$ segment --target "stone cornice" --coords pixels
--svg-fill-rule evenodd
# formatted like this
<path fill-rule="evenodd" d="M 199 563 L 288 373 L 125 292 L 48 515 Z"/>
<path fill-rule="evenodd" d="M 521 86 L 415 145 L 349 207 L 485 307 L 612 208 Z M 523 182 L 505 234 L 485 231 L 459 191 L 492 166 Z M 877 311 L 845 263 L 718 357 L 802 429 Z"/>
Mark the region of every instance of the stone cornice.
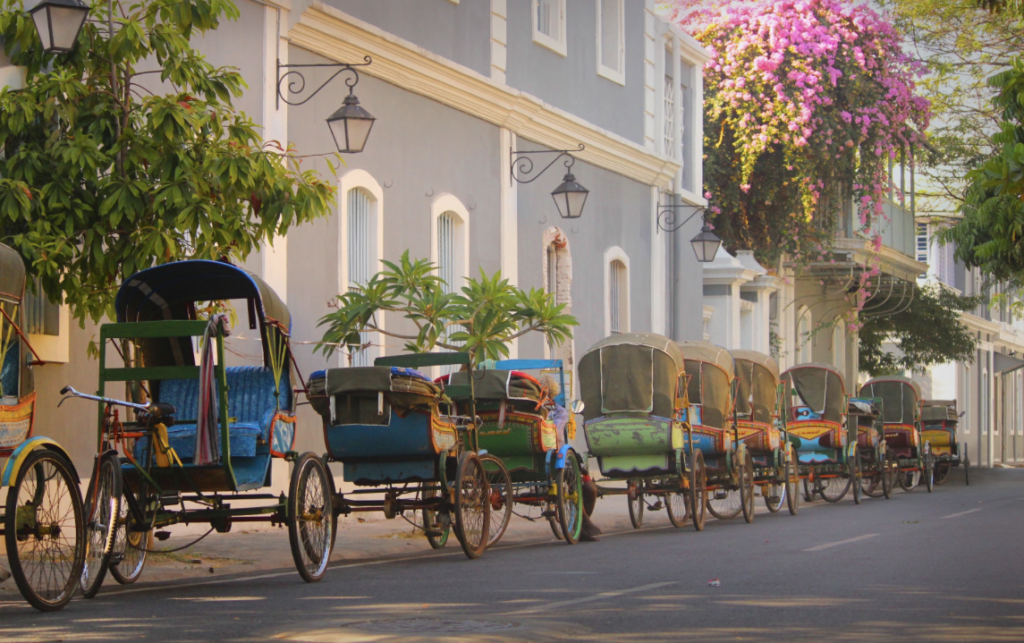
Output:
<path fill-rule="evenodd" d="M 650 151 L 638 144 L 600 128 L 538 99 L 429 52 L 424 49 L 317 1 L 300 15 L 298 23 L 287 33 L 290 43 L 334 61 L 355 61 L 367 55 L 373 56 L 373 64 L 362 72 L 514 132 L 519 136 L 554 149 L 570 149 L 583 142 L 587 149 L 574 154 L 581 160 L 648 185 L 663 187 L 668 185 L 680 169 L 679 162 Z"/>

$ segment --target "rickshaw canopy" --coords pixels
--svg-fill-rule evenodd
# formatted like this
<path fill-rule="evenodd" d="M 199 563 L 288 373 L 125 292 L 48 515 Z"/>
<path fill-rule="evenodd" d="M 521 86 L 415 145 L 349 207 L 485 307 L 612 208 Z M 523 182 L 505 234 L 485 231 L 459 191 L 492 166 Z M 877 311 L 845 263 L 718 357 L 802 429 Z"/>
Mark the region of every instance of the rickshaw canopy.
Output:
<path fill-rule="evenodd" d="M 21 303 L 24 295 L 26 280 L 25 265 L 19 253 L 8 246 L 0 243 L 0 301 L 16 305 Z"/>
<path fill-rule="evenodd" d="M 735 372 L 738 382 L 736 409 L 738 415 L 749 417 L 753 422 L 770 423 L 777 403 L 776 392 L 780 376 L 779 368 L 774 358 L 766 354 L 749 350 L 735 350 L 731 351 L 735 364 Z"/>
<path fill-rule="evenodd" d="M 888 424 L 912 424 L 919 419 L 919 411 L 921 399 L 921 388 L 917 383 L 908 378 L 897 376 L 885 376 L 869 380 L 861 389 L 860 394 L 864 397 L 879 397 L 883 399 L 883 421 Z"/>
<path fill-rule="evenodd" d="M 584 355 L 579 363 L 580 389 L 585 406 L 584 417 L 586 421 L 610 413 L 647 413 L 658 417 L 669 418 L 674 415 L 679 376 L 684 372 L 685 365 L 681 348 L 667 337 L 650 333 L 624 333 L 610 336 L 595 343 Z"/>
<path fill-rule="evenodd" d="M 956 400 L 925 400 L 923 403 L 922 416 L 922 420 L 926 422 L 958 422 L 959 418 Z"/>
<path fill-rule="evenodd" d="M 688 392 L 690 404 L 701 404 L 701 425 L 717 428 L 725 428 L 731 410 L 731 388 L 735 373 L 735 363 L 732 355 L 726 349 L 704 342 L 687 341 L 680 344 L 685 357 L 685 371 L 688 378 Z"/>
<path fill-rule="evenodd" d="M 289 310 L 271 287 L 258 277 L 239 267 L 224 262 L 204 260 L 189 260 L 164 264 L 138 272 L 125 280 L 119 290 L 115 300 L 115 309 L 118 323 L 130 322 L 168 320 L 196 320 L 195 302 L 247 299 L 250 328 L 260 328 L 265 366 L 271 367 L 271 357 L 267 339 L 268 321 L 275 322 L 290 330 L 291 320 Z M 160 338 L 141 341 L 146 366 L 195 365 L 190 338 Z"/>
<path fill-rule="evenodd" d="M 843 415 L 847 412 L 845 382 L 843 376 L 831 364 L 809 363 L 795 366 L 782 373 L 781 379 L 792 385 L 803 404 L 826 421 L 841 422 Z M 788 392 L 784 397 L 787 414 L 790 410 L 792 397 Z"/>
<path fill-rule="evenodd" d="M 533 377 L 519 371 L 497 370 L 477 370 L 472 373 L 474 388 L 474 395 L 477 400 L 513 400 L 539 402 L 548 397 L 544 394 L 542 385 Z M 450 377 L 449 384 L 454 387 L 458 387 L 463 390 L 468 390 L 470 373 L 464 372 L 455 372 Z"/>
<path fill-rule="evenodd" d="M 436 404 L 441 392 L 440 387 L 417 370 L 410 368 L 382 366 L 334 368 L 311 373 L 309 383 L 309 400 L 312 407 L 325 419 L 334 424 L 379 424 L 384 399 L 378 399 L 378 394 L 386 394 L 388 406 L 399 410 L 403 415 L 412 409 L 429 408 Z M 339 398 L 345 403 L 335 403 L 333 409 L 331 402 Z"/>

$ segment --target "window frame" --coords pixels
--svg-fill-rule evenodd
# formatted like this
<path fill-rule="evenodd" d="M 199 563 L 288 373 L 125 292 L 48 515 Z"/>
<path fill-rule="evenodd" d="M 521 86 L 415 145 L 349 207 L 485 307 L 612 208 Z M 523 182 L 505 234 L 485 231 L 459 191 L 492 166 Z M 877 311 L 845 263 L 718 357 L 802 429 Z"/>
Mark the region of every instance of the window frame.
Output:
<path fill-rule="evenodd" d="M 620 85 L 625 85 L 625 66 L 626 62 L 625 51 L 625 0 L 611 0 L 617 3 L 618 9 L 618 60 L 620 69 L 608 68 L 604 63 L 603 12 L 603 4 L 606 0 L 595 0 L 596 10 L 596 36 L 597 70 L 598 75 Z"/>
<path fill-rule="evenodd" d="M 606 337 L 612 335 L 611 322 L 611 281 L 613 273 L 612 268 L 613 262 L 617 261 L 622 264 L 624 273 L 618 289 L 619 309 L 619 326 L 618 333 L 631 333 L 631 269 L 629 257 L 620 246 L 612 246 L 605 251 L 604 258 L 604 324 Z"/>
<path fill-rule="evenodd" d="M 382 186 L 367 171 L 354 168 L 341 177 L 338 199 L 338 246 L 337 250 L 338 264 L 337 287 L 339 294 L 346 294 L 350 289 L 349 266 L 350 259 L 349 252 L 349 193 L 353 190 L 359 189 L 367 195 L 369 202 L 371 219 L 374 227 L 372 242 L 373 255 L 371 261 L 371 275 L 380 270 L 380 262 L 384 257 L 384 194 Z M 385 355 L 383 336 L 378 331 L 375 345 L 366 352 L 371 365 L 373 358 Z M 338 351 L 340 366 L 347 366 L 348 351 Z M 386 315 L 379 315 L 377 321 L 379 328 L 384 329 Z M 377 270 L 373 270 L 373 262 L 377 262 Z"/>
<path fill-rule="evenodd" d="M 534 43 L 544 47 L 563 57 L 567 57 L 566 14 L 566 0 L 550 0 L 557 3 L 558 13 L 558 23 L 557 28 L 558 38 L 553 37 L 539 30 L 537 18 L 540 0 L 532 0 L 531 8 L 532 38 Z"/>

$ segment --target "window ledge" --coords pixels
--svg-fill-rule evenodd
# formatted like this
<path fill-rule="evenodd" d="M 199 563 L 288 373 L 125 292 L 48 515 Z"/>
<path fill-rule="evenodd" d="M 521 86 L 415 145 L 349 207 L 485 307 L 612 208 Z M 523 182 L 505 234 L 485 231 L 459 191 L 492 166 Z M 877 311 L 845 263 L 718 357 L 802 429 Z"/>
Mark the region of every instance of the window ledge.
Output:
<path fill-rule="evenodd" d="M 597 71 L 598 75 L 611 81 L 623 86 L 625 85 L 625 77 L 624 73 L 613 69 L 599 63 Z"/>
<path fill-rule="evenodd" d="M 563 57 L 567 57 L 567 46 L 565 41 L 559 41 L 535 29 L 533 33 L 533 42 L 552 51 L 557 54 Z"/>

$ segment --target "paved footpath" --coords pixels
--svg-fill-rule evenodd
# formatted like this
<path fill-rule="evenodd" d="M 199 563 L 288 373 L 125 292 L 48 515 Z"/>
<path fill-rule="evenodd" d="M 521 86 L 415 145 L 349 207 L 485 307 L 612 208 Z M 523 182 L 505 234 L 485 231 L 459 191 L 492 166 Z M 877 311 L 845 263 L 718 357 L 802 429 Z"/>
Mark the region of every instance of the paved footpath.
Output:
<path fill-rule="evenodd" d="M 964 487 L 960 471 L 934 492 L 897 493 L 893 499 L 804 506 L 798 516 L 759 512 L 754 523 L 711 521 L 704 533 L 670 527 L 663 512 L 650 514 L 643 530 L 630 529 L 623 497 L 602 500 L 596 521 L 607 531 L 602 541 L 570 547 L 553 541 L 546 525 L 514 520 L 504 542 L 477 561 L 466 561 L 454 542 L 436 553 L 403 522 L 343 520 L 334 562 L 323 583 L 304 584 L 293 569 L 285 529 L 211 536 L 185 553 L 148 566 L 140 583 L 125 589 L 109 582 L 94 601 L 76 600 L 59 614 L 42 615 L 23 604 L 7 582 L 0 587 L 0 641 L 290 641 L 301 642 L 552 641 L 647 642 L 660 641 L 1024 641 L 1024 470 L 972 471 L 972 487 Z M 161 546 L 189 542 L 177 534 Z"/>

